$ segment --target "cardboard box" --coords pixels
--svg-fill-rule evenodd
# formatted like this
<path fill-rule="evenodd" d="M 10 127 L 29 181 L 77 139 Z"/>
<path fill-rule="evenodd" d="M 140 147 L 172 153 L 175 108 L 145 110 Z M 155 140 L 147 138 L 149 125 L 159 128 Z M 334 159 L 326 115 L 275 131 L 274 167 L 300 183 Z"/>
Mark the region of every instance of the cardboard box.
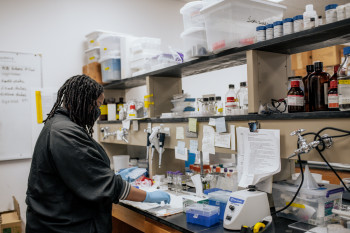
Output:
<path fill-rule="evenodd" d="M 319 61 L 323 62 L 323 65 L 324 67 L 329 66 L 335 66 L 341 64 L 341 59 L 343 56 L 343 48 L 347 46 L 341 45 L 335 45 L 337 46 L 333 46 L 325 48 L 314 50 L 312 52 L 312 61 L 313 63 Z"/>
<path fill-rule="evenodd" d="M 291 60 L 292 70 L 305 70 L 306 73 L 306 65 L 311 65 L 312 63 L 312 51 L 306 51 L 308 52 L 299 53 L 291 55 Z"/>
<path fill-rule="evenodd" d="M 88 64 L 84 66 L 83 67 L 83 74 L 87 75 L 93 79 L 97 82 L 101 84 L 105 84 L 102 81 L 101 67 L 100 63 L 96 62 L 95 62 Z"/>
<path fill-rule="evenodd" d="M 21 233 L 22 231 L 22 224 L 20 214 L 20 210 L 19 205 L 14 196 L 13 198 L 14 206 L 15 210 L 11 211 L 1 212 L 0 215 L 0 233 Z"/>

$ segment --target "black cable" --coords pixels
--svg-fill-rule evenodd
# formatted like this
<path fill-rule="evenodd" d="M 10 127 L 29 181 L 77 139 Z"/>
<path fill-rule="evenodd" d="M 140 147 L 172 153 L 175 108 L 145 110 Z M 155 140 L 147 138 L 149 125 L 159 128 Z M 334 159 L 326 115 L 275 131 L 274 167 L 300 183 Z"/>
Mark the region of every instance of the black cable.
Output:
<path fill-rule="evenodd" d="M 294 201 L 299 193 L 300 190 L 303 184 L 304 180 L 304 176 L 303 167 L 301 161 L 300 154 L 298 154 L 298 160 L 300 167 L 302 179 L 300 184 L 294 196 L 290 202 L 289 203 L 289 204 L 284 207 L 283 208 L 272 213 L 270 214 L 273 215 L 274 215 L 285 210 L 286 209 L 290 206 L 291 206 Z"/>

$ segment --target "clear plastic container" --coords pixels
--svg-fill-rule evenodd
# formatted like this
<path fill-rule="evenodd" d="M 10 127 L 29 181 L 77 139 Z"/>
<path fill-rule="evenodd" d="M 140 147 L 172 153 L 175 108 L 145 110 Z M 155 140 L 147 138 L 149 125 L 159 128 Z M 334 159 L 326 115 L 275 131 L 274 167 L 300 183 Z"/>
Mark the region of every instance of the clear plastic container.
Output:
<path fill-rule="evenodd" d="M 132 42 L 130 49 L 131 51 L 134 55 L 138 53 L 154 53 L 154 51 L 160 51 L 161 49 L 161 39 L 159 38 L 141 37 Z"/>
<path fill-rule="evenodd" d="M 301 188 L 300 191 L 295 200 L 290 207 L 285 210 L 281 212 L 277 213 L 277 216 L 291 219 L 297 221 L 305 222 L 314 225 L 322 225 L 329 220 L 333 215 L 331 210 L 341 204 L 342 199 L 342 195 L 344 188 L 338 185 L 329 184 L 325 184 L 317 189 L 309 189 Z M 275 207 L 277 211 L 278 210 L 284 207 L 291 201 L 295 194 L 299 186 L 291 183 L 294 182 L 290 180 L 291 184 L 284 181 L 281 182 L 277 182 L 273 184 L 273 189 L 272 193 Z"/>
<path fill-rule="evenodd" d="M 92 48 L 85 51 L 85 64 L 89 64 L 94 62 L 98 62 L 100 58 L 100 48 L 98 47 L 94 47 L 96 48 Z"/>
<path fill-rule="evenodd" d="M 305 30 L 313 28 L 318 26 L 318 16 L 315 10 L 314 9 L 312 4 L 308 4 L 307 6 L 306 4 L 306 11 L 303 13 L 304 27 Z"/>
<path fill-rule="evenodd" d="M 109 82 L 122 79 L 121 78 L 121 61 L 120 57 L 107 57 L 100 59 L 102 76 L 102 81 L 105 82 Z"/>
<path fill-rule="evenodd" d="M 255 34 L 255 30 L 257 26 L 265 25 L 273 22 L 277 19 L 281 19 L 284 11 L 286 7 L 281 5 L 264 1 L 240 0 L 236 0 L 234 1 L 223 1 L 204 7 L 201 11 L 204 17 L 207 34 L 208 46 L 208 51 L 218 51 L 229 48 L 236 47 L 240 47 L 254 43 Z"/>
<path fill-rule="evenodd" d="M 207 55 L 205 54 L 209 53 L 207 51 L 207 43 L 206 32 L 204 27 L 194 27 L 190 29 L 185 31 L 181 34 L 181 37 L 184 43 L 185 53 L 185 60 L 188 59 L 195 57 Z"/>
<path fill-rule="evenodd" d="M 120 56 L 120 52 L 121 48 L 120 47 L 120 43 L 121 37 L 117 35 L 111 35 L 105 34 L 107 35 L 101 35 L 98 39 L 100 46 L 100 54 L 101 58 L 109 56 Z"/>
<path fill-rule="evenodd" d="M 345 59 L 341 66 L 339 67 L 337 75 L 338 75 L 338 85 L 339 105 L 339 110 L 342 111 L 350 111 L 350 47 L 345 47 L 343 50 L 344 55 Z"/>
<path fill-rule="evenodd" d="M 100 47 L 100 44 L 98 40 L 99 37 L 104 34 L 111 34 L 112 32 L 103 31 L 101 30 L 96 30 L 98 31 L 94 31 L 86 35 L 87 49 L 91 49 L 96 47 Z"/>
<path fill-rule="evenodd" d="M 216 206 L 217 206 L 220 208 L 220 212 L 219 219 L 222 220 L 223 220 L 226 207 L 227 202 L 230 196 L 231 192 L 225 191 L 214 191 L 216 192 L 211 192 L 208 194 L 209 198 L 209 205 Z"/>
<path fill-rule="evenodd" d="M 336 22 L 337 20 L 337 11 L 336 9 L 338 5 L 336 4 L 330 4 L 325 7 L 326 23 L 326 24 Z"/>
<path fill-rule="evenodd" d="M 205 26 L 203 17 L 200 13 L 200 10 L 203 8 L 204 4 L 202 1 L 193 1 L 186 4 L 180 10 L 180 12 L 183 16 L 184 31 L 191 29 L 193 27 L 203 27 Z"/>
<path fill-rule="evenodd" d="M 208 227 L 209 227 L 219 222 L 219 220 L 220 208 L 217 206 L 213 206 L 204 204 L 200 204 L 196 203 L 186 207 L 185 212 L 186 210 L 186 221 L 190 223 L 201 225 Z"/>

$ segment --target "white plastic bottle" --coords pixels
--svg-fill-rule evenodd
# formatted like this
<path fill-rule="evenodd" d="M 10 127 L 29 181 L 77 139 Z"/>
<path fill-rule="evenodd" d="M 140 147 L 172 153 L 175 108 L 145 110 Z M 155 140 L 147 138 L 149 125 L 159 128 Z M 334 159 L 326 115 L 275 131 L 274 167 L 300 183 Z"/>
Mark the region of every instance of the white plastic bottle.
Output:
<path fill-rule="evenodd" d="M 247 115 L 248 113 L 248 89 L 245 81 L 240 83 L 240 88 L 238 92 L 237 93 L 237 97 L 239 102 L 240 114 L 243 115 Z"/>
<path fill-rule="evenodd" d="M 313 28 L 318 26 L 318 16 L 316 12 L 313 8 L 313 4 L 310 4 L 306 5 L 306 11 L 303 13 L 304 27 L 305 30 Z"/>
<path fill-rule="evenodd" d="M 235 86 L 232 84 L 230 84 L 229 87 L 229 89 L 225 96 L 225 114 L 226 116 L 231 115 L 235 115 L 236 111 L 240 108 L 239 107 L 237 100 L 237 95 L 235 90 Z"/>

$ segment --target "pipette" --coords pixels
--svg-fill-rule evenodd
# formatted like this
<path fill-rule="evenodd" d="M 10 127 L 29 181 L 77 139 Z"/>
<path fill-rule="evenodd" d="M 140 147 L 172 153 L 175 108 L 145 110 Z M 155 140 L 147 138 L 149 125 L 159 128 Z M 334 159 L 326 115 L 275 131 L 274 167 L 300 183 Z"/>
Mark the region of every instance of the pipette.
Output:
<path fill-rule="evenodd" d="M 146 154 L 146 160 L 148 160 L 149 154 L 149 148 L 151 145 L 149 138 L 150 137 L 150 133 L 147 133 L 147 139 Z M 153 158 L 153 153 L 152 156 Z"/>
<path fill-rule="evenodd" d="M 164 148 L 165 137 L 165 133 L 159 133 L 159 169 L 161 166 L 162 154 L 164 150 L 163 148 Z"/>

